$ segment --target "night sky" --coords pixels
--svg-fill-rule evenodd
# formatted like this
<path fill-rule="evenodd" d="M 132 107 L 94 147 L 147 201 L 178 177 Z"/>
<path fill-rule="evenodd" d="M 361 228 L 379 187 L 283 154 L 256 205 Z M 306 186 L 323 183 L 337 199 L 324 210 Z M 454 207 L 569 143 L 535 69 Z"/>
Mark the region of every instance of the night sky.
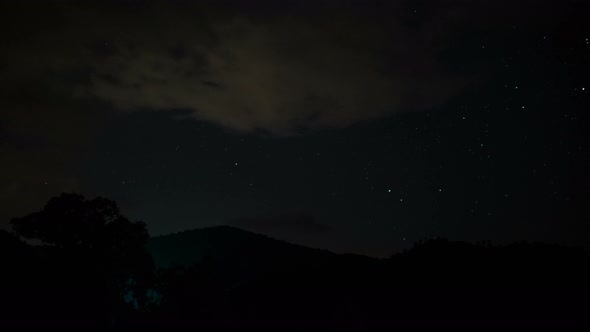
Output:
<path fill-rule="evenodd" d="M 385 256 L 411 246 L 415 241 L 434 237 L 498 243 L 528 240 L 590 247 L 590 146 L 586 128 L 590 121 L 590 28 L 587 1 L 424 1 L 346 1 L 58 1 L 0 1 L 0 228 L 8 228 L 9 219 L 39 210 L 49 198 L 63 192 L 76 192 L 92 198 L 98 195 L 114 199 L 131 220 L 144 220 L 153 236 L 189 229 L 228 224 L 299 244 L 331 250 Z"/>

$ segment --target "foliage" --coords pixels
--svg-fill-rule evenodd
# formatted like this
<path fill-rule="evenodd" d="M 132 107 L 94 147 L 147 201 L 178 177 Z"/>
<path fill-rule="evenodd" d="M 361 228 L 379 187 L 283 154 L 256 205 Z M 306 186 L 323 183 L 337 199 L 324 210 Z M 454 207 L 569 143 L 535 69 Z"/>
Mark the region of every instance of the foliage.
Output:
<path fill-rule="evenodd" d="M 37 315 L 50 321 L 71 320 L 101 325 L 110 325 L 128 315 L 134 308 L 141 309 L 147 301 L 146 294 L 152 282 L 154 265 L 150 255 L 144 247 L 149 236 L 144 222 L 131 222 L 121 214 L 116 202 L 103 198 L 88 200 L 79 194 L 62 194 L 57 197 L 51 198 L 41 211 L 10 220 L 14 231 L 12 246 L 18 241 L 22 246 L 27 246 L 17 238 L 41 241 L 41 246 L 31 246 L 33 253 L 29 273 L 37 275 L 26 283 L 17 281 L 19 287 L 43 308 L 38 308 Z"/>

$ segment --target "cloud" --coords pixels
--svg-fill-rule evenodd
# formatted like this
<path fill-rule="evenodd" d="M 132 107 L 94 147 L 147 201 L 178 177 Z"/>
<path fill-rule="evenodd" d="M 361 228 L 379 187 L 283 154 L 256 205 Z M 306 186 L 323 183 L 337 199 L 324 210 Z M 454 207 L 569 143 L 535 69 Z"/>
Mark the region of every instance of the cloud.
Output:
<path fill-rule="evenodd" d="M 290 135 L 327 128 L 342 128 L 358 122 L 374 120 L 400 112 L 436 107 L 464 89 L 472 81 L 450 70 L 445 63 L 450 54 L 460 54 L 451 62 L 465 64 L 473 53 L 463 53 L 464 35 L 492 38 L 507 37 L 516 43 L 528 31 L 537 34 L 540 26 L 549 36 L 560 26 L 570 27 L 581 20 L 583 1 L 535 2 L 533 11 L 529 2 L 459 0 L 449 1 L 380 0 L 312 1 L 165 1 L 40 1 L 34 2 L 0 1 L 0 151 L 3 163 L 0 181 L 1 220 L 35 209 L 57 192 L 83 189 L 79 165 L 105 126 L 119 114 L 139 109 L 169 112 L 184 109 L 192 117 L 209 121 L 240 132 L 263 130 L 279 135 Z M 564 46 L 572 41 L 561 37 Z"/>
<path fill-rule="evenodd" d="M 55 15 L 61 22 L 43 31 L 30 31 L 25 42 L 10 40 L 14 64 L 11 69 L 13 81 L 37 79 L 67 89 L 74 96 L 108 102 L 121 111 L 148 109 L 163 111 L 175 109 L 189 109 L 195 118 L 210 121 L 241 132 L 263 130 L 279 135 L 288 135 L 330 127 L 340 128 L 362 121 L 377 119 L 394 113 L 433 107 L 440 104 L 462 89 L 466 80 L 448 71 L 438 58 L 444 44 L 445 30 L 437 28 L 436 20 L 427 20 L 420 26 L 411 26 L 399 8 L 393 5 L 387 5 L 350 8 L 342 4 L 288 6 L 283 10 L 233 10 L 209 4 L 171 6 L 158 3 L 136 6 L 58 6 Z"/>
<path fill-rule="evenodd" d="M 195 118 L 211 121 L 239 131 L 266 130 L 276 134 L 291 134 L 304 130 L 332 127 L 344 127 L 357 122 L 379 118 L 393 113 L 435 106 L 444 101 L 459 88 L 460 79 L 445 72 L 435 61 L 436 52 L 420 42 L 421 33 L 397 34 L 383 32 L 383 26 L 363 20 L 359 22 L 347 20 L 336 15 L 328 24 L 307 20 L 301 17 L 279 17 L 263 20 L 236 17 L 220 19 L 209 26 L 218 43 L 213 46 L 199 44 L 198 40 L 186 42 L 186 37 L 169 36 L 170 40 L 178 39 L 182 56 L 174 56 L 165 48 L 153 50 L 138 48 L 122 50 L 96 71 L 89 93 L 100 99 L 112 102 L 119 109 L 191 109 Z"/>

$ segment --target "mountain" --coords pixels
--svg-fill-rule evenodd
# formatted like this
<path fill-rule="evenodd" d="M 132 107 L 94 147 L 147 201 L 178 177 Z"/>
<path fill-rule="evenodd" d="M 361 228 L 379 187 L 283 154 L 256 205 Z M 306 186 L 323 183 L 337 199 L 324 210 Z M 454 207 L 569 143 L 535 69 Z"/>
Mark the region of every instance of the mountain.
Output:
<path fill-rule="evenodd" d="M 200 274 L 207 274 L 207 277 L 230 287 L 238 285 L 249 285 L 254 288 L 253 283 L 263 283 L 268 284 L 270 280 L 280 283 L 326 285 L 337 284 L 336 280 L 346 281 L 354 279 L 358 280 L 367 275 L 386 275 L 382 273 L 385 261 L 365 256 L 350 254 L 335 254 L 326 250 L 316 249 L 290 243 L 230 226 L 218 226 L 185 231 L 151 238 L 146 247 L 152 255 L 156 267 L 162 269 L 186 271 L 187 275 Z"/>
<path fill-rule="evenodd" d="M 246 264 L 275 263 L 280 260 L 294 261 L 324 258 L 335 255 L 327 251 L 310 248 L 286 242 L 230 226 L 218 226 L 185 231 L 151 238 L 148 242 L 147 247 L 152 256 L 157 267 L 166 268 L 177 266 L 189 266 L 203 262 L 207 260 L 222 261 L 227 264 L 234 263 Z"/>
<path fill-rule="evenodd" d="M 303 321 L 324 323 L 345 322 L 362 330 L 367 325 L 383 322 L 399 324 L 418 323 L 444 323 L 461 322 L 522 324 L 534 322 L 590 323 L 587 317 L 590 288 L 588 284 L 590 260 L 588 253 L 583 250 L 550 245 L 520 243 L 506 246 L 481 245 L 437 239 L 418 243 L 411 249 L 385 260 L 357 255 L 343 255 L 292 244 L 228 226 L 192 230 L 150 239 L 148 247 L 159 269 L 158 292 L 163 300 L 156 319 L 164 321 L 207 321 L 236 323 L 275 322 L 286 324 Z"/>

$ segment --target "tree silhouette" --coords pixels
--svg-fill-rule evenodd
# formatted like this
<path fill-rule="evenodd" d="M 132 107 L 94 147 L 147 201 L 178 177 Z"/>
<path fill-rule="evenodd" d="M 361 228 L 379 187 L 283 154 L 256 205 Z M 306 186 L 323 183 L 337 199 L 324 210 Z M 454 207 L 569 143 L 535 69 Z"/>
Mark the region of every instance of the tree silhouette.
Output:
<path fill-rule="evenodd" d="M 64 193 L 57 197 L 51 198 L 42 210 L 19 218 L 12 219 L 11 224 L 16 235 L 28 240 L 38 240 L 43 244 L 39 247 L 45 265 L 39 268 L 45 276 L 37 281 L 37 285 L 43 285 L 45 290 L 54 289 L 33 299 L 53 303 L 55 307 L 73 316 L 79 316 L 91 322 L 111 322 L 129 313 L 134 308 L 142 308 L 146 301 L 146 295 L 153 273 L 153 263 L 150 255 L 144 247 L 149 236 L 144 222 L 132 222 L 123 216 L 115 202 L 104 198 L 87 199 L 81 195 Z"/>
<path fill-rule="evenodd" d="M 46 244 L 64 248 L 80 247 L 91 248 L 101 245 L 100 241 L 107 240 L 106 233 L 113 227 L 118 227 L 122 223 L 129 223 L 120 213 L 115 202 L 102 198 L 87 200 L 81 195 L 64 193 L 57 197 L 51 198 L 42 211 L 30 214 L 24 217 L 12 219 L 11 223 L 15 232 L 23 238 L 39 240 Z M 142 236 L 147 240 L 147 231 Z"/>

